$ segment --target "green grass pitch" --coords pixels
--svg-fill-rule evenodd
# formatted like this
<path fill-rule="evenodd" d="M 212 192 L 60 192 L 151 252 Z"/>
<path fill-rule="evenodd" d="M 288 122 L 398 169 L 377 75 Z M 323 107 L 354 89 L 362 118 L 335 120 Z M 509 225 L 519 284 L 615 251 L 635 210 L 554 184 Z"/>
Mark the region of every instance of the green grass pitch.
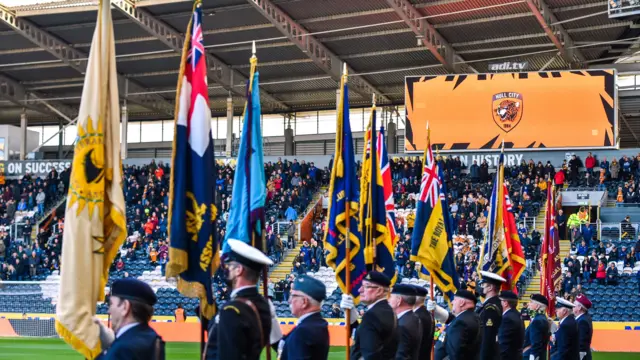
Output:
<path fill-rule="evenodd" d="M 81 357 L 60 339 L 28 338 L 0 338 L 0 359 L 25 360 L 39 359 L 56 360 L 81 360 Z M 198 359 L 199 351 L 197 343 L 168 343 L 166 347 L 166 358 L 172 360 L 191 360 Z M 640 353 L 594 353 L 593 360 L 640 360 Z M 344 347 L 332 347 L 329 356 L 328 360 L 340 360 L 345 358 L 345 351 Z M 272 359 L 276 360 L 275 353 Z"/>

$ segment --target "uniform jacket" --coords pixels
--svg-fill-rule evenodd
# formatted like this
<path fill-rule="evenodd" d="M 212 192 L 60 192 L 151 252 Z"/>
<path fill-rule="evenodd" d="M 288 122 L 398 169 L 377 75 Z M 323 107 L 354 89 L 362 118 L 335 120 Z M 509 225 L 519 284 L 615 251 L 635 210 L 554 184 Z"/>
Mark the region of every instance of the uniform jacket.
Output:
<path fill-rule="evenodd" d="M 284 346 L 280 360 L 327 360 L 329 349 L 329 339 L 328 324 L 326 320 L 322 318 L 321 313 L 315 313 L 303 319 L 284 339 Z"/>
<path fill-rule="evenodd" d="M 97 357 L 97 360 L 165 360 L 165 344 L 155 331 L 146 324 L 139 324 L 126 331 L 114 340 L 110 348 Z"/>
<path fill-rule="evenodd" d="M 499 298 L 495 296 L 485 300 L 481 308 L 475 311 L 477 311 L 480 317 L 480 321 L 482 334 L 482 340 L 480 352 L 480 360 L 500 360 L 500 355 L 499 348 L 497 339 L 502 317 L 502 307 Z"/>
<path fill-rule="evenodd" d="M 395 358 L 397 360 L 418 360 L 422 336 L 422 330 L 419 317 L 411 310 L 409 310 L 401 316 L 398 320 L 399 335 L 398 340 L 398 347 Z"/>
<path fill-rule="evenodd" d="M 271 330 L 271 316 L 269 304 L 258 292 L 257 287 L 251 287 L 240 290 L 230 301 L 224 304 L 210 327 L 206 351 L 206 360 L 258 360 L 263 347 L 268 343 Z M 262 331 L 261 336 L 259 322 L 254 310 L 241 299 L 245 299 L 251 301 L 259 314 Z"/>
<path fill-rule="evenodd" d="M 535 360 L 547 360 L 547 348 L 549 340 L 549 324 L 546 316 L 538 313 L 532 320 L 525 332 L 524 348 L 523 355 L 524 359 L 529 359 L 529 355 L 534 355 Z"/>
<path fill-rule="evenodd" d="M 521 360 L 523 355 L 523 346 L 525 334 L 524 324 L 518 311 L 514 309 L 508 309 L 503 315 L 498 335 L 498 339 L 500 351 L 500 360 Z"/>
<path fill-rule="evenodd" d="M 354 343 L 351 348 L 351 357 L 353 360 L 362 358 L 365 360 L 387 360 L 394 359 L 398 346 L 398 338 L 397 321 L 395 313 L 386 300 L 382 300 L 377 303 L 370 309 L 366 311 L 361 321 L 357 326 Z"/>
<path fill-rule="evenodd" d="M 475 360 L 479 359 L 481 342 L 482 342 L 482 335 L 480 327 L 480 320 L 478 314 L 471 310 L 466 310 L 452 320 L 436 344 L 435 353 L 435 360 L 442 360 L 448 357 L 448 360 Z"/>
<path fill-rule="evenodd" d="M 418 358 L 420 360 L 430 360 L 434 336 L 434 323 L 430 313 L 428 311 L 424 306 L 420 306 L 414 313 L 419 317 L 422 330 L 422 338 L 420 344 L 420 350 Z"/>
<path fill-rule="evenodd" d="M 579 360 L 578 327 L 573 314 L 571 314 L 561 321 L 559 328 L 555 333 L 555 343 L 552 349 L 551 360 Z"/>
<path fill-rule="evenodd" d="M 586 313 L 578 317 L 577 321 L 578 328 L 578 336 L 579 352 L 586 352 L 585 356 L 582 360 L 591 360 L 591 344 L 593 332 L 592 319 L 590 314 Z"/>

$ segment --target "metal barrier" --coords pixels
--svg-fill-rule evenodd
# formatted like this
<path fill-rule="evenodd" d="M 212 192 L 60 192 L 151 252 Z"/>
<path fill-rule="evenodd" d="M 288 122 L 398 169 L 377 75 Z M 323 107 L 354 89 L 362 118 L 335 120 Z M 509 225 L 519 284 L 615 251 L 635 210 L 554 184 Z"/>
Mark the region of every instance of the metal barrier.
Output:
<path fill-rule="evenodd" d="M 528 217 L 525 217 L 521 220 L 518 221 L 518 225 L 523 224 L 524 224 L 526 229 L 527 229 L 527 232 L 529 232 L 536 228 L 537 217 L 533 217 L 532 216 Z"/>

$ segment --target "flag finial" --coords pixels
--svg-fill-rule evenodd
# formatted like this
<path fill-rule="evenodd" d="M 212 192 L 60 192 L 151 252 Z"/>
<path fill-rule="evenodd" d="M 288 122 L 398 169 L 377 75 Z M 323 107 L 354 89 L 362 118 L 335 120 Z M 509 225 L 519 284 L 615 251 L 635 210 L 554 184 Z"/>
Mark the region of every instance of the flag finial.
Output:
<path fill-rule="evenodd" d="M 343 76 L 344 76 L 348 75 L 347 66 L 346 62 L 344 63 L 343 64 Z"/>
<path fill-rule="evenodd" d="M 501 150 L 504 151 L 505 143 L 503 138 L 502 140 L 502 146 Z"/>
<path fill-rule="evenodd" d="M 256 54 L 256 44 L 255 39 L 252 43 L 252 55 L 255 56 Z"/>
<path fill-rule="evenodd" d="M 372 104 L 375 108 L 376 104 L 376 94 L 374 93 L 372 93 Z"/>

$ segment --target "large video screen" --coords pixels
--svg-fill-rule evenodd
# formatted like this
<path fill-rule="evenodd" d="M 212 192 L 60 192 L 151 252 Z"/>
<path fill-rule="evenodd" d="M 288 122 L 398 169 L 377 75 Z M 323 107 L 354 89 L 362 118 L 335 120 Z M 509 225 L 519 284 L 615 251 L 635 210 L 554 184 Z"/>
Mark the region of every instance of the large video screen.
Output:
<path fill-rule="evenodd" d="M 617 132 L 617 102 L 614 70 L 582 70 L 578 71 L 537 72 L 407 77 L 405 83 L 406 124 L 405 137 L 405 148 L 406 152 L 423 151 L 426 143 L 427 122 L 431 130 L 431 144 L 441 150 L 480 150 L 499 149 L 504 139 L 505 148 L 526 149 L 604 148 L 616 146 Z"/>

